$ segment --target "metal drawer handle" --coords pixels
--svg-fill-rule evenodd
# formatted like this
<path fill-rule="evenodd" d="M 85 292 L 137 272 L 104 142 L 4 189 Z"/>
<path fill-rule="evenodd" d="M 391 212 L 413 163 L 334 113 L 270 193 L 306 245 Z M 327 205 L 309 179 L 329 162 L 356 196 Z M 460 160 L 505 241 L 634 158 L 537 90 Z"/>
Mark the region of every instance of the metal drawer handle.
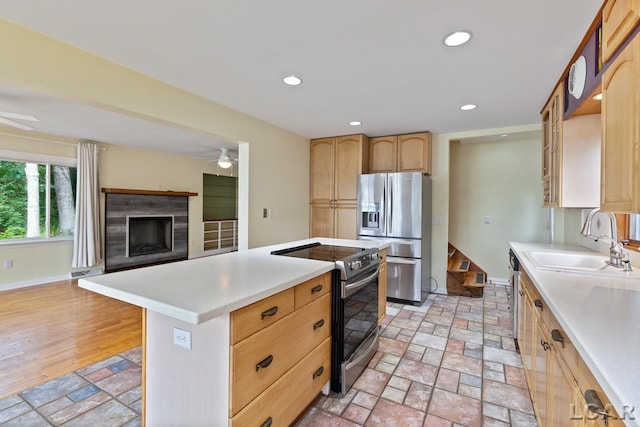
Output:
<path fill-rule="evenodd" d="M 269 427 L 271 426 L 273 421 L 271 417 L 268 418 L 268 419 L 263 422 L 260 426 L 261 427 Z"/>
<path fill-rule="evenodd" d="M 323 326 L 325 322 L 324 323 L 324 319 L 322 319 L 313 324 L 313 329 L 315 330 Z"/>
<path fill-rule="evenodd" d="M 524 293 L 521 289 L 519 292 L 520 296 L 524 296 Z"/>
<path fill-rule="evenodd" d="M 268 357 L 261 361 L 256 364 L 256 373 L 259 369 L 263 368 L 262 369 L 266 368 L 272 363 L 273 359 L 273 355 L 269 355 Z"/>
<path fill-rule="evenodd" d="M 560 342 L 563 349 L 565 346 L 565 340 L 563 336 L 561 334 L 559 330 L 555 329 L 554 328 L 551 332 L 552 339 L 557 342 Z"/>
<path fill-rule="evenodd" d="M 314 379 L 320 376 L 324 373 L 324 367 L 322 366 L 316 370 L 313 374 L 313 376 L 312 378 Z"/>
<path fill-rule="evenodd" d="M 602 416 L 605 417 L 605 421 L 610 416 L 606 409 L 604 405 L 598 396 L 596 391 L 592 389 L 584 391 L 584 395 L 589 411 Z"/>
<path fill-rule="evenodd" d="M 536 299 L 535 301 L 534 299 L 534 305 L 539 308 L 540 308 L 541 312 L 543 309 L 543 304 L 541 300 L 540 299 Z"/>
<path fill-rule="evenodd" d="M 263 319 L 266 317 L 270 317 L 274 315 L 278 312 L 278 306 L 275 306 L 261 313 L 261 319 Z"/>
<path fill-rule="evenodd" d="M 323 287 L 323 285 L 321 284 L 316 286 L 311 289 L 311 294 L 322 291 Z"/>

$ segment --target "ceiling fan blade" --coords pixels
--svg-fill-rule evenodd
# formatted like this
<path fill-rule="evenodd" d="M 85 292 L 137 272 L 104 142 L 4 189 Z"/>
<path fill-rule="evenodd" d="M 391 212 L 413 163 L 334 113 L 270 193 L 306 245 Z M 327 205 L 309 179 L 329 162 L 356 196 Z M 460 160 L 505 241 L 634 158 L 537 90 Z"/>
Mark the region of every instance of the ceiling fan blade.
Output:
<path fill-rule="evenodd" d="M 39 119 L 32 115 L 22 114 L 19 113 L 5 112 L 0 111 L 0 117 L 3 117 L 9 119 L 15 119 L 19 120 L 32 121 L 39 122 Z"/>
<path fill-rule="evenodd" d="M 21 124 L 12 120 L 7 119 L 2 117 L 0 117 L 0 124 L 5 124 L 5 125 L 17 128 L 28 131 L 34 130 L 34 128 L 32 127 Z"/>

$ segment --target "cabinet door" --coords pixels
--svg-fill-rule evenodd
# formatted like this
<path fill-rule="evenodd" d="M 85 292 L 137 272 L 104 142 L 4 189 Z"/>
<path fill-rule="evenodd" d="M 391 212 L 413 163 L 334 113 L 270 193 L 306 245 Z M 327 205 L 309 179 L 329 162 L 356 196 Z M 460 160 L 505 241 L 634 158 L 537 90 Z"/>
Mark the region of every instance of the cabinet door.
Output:
<path fill-rule="evenodd" d="M 537 316 L 535 324 L 533 355 L 533 364 L 534 374 L 533 376 L 535 384 L 534 388 L 533 401 L 540 426 L 552 425 L 546 422 L 548 417 L 547 409 L 548 391 L 548 377 L 549 351 L 547 347 L 549 344 L 548 335 L 544 328 L 541 319 Z"/>
<path fill-rule="evenodd" d="M 380 264 L 378 284 L 378 321 L 381 322 L 385 318 L 386 314 L 386 292 L 387 276 L 386 261 Z"/>
<path fill-rule="evenodd" d="M 310 141 L 310 198 L 312 203 L 328 203 L 334 199 L 334 168 L 334 148 L 335 138 L 324 138 Z"/>
<path fill-rule="evenodd" d="M 357 240 L 357 204 L 344 204 L 339 202 L 335 205 L 334 214 L 334 231 L 335 233 L 333 237 L 341 239 L 348 239 Z"/>
<path fill-rule="evenodd" d="M 636 162 L 638 139 L 638 118 L 639 92 L 635 87 L 639 77 L 638 68 L 638 59 L 634 62 L 634 58 L 640 58 L 640 37 L 636 37 L 611 64 L 603 74 L 602 85 L 603 90 L 602 111 L 603 128 L 602 141 L 601 208 L 605 211 L 638 211 L 637 191 L 634 185 L 634 172 L 637 171 Z"/>
<path fill-rule="evenodd" d="M 315 203 L 310 205 L 310 237 L 323 237 L 330 238 L 334 237 L 334 210 L 331 204 L 327 203 L 325 204 Z"/>
<path fill-rule="evenodd" d="M 388 136 L 382 137 L 371 138 L 369 142 L 369 173 L 387 173 L 397 171 L 397 136 Z"/>
<path fill-rule="evenodd" d="M 576 386 L 572 377 L 558 353 L 555 346 L 552 346 L 550 352 L 549 405 L 547 425 L 551 425 L 557 427 L 572 427 L 576 426 L 577 422 L 575 415 L 576 404 L 575 397 L 575 390 Z"/>
<path fill-rule="evenodd" d="M 355 203 L 357 202 L 357 188 L 359 175 L 366 172 L 368 168 L 363 168 L 364 161 L 368 163 L 368 157 L 364 155 L 368 150 L 368 141 L 364 135 L 350 135 L 336 138 L 335 163 L 335 199 L 339 201 L 349 201 Z M 367 142 L 366 151 L 363 142 Z"/>
<path fill-rule="evenodd" d="M 422 133 L 398 135 L 398 172 L 413 171 L 422 172 L 426 174 L 431 174 L 431 161 L 430 157 L 431 141 L 431 135 L 427 132 Z"/>
<path fill-rule="evenodd" d="M 602 35 L 603 61 L 608 61 L 625 40 L 640 21 L 640 0 L 608 0 L 603 8 L 602 19 Z"/>

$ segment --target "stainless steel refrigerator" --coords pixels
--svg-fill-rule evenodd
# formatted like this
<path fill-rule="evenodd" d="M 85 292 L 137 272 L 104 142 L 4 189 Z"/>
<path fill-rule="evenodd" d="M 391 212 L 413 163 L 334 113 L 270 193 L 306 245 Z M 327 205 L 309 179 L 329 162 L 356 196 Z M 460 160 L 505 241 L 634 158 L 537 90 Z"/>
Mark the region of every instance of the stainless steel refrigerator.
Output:
<path fill-rule="evenodd" d="M 420 304 L 431 289 L 431 268 L 430 264 L 431 250 L 431 178 L 419 172 L 401 172 L 395 173 L 366 174 L 359 176 L 358 195 L 358 212 L 357 216 L 358 238 L 362 240 L 383 239 L 389 243 L 387 255 L 387 298 Z"/>

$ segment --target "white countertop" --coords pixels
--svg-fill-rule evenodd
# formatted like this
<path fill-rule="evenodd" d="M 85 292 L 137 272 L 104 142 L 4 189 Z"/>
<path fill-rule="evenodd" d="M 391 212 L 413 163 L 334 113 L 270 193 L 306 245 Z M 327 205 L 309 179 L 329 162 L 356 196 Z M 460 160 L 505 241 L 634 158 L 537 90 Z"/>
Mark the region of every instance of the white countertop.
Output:
<path fill-rule="evenodd" d="M 620 278 L 608 277 L 600 277 L 596 274 L 559 272 L 540 269 L 525 255 L 530 251 L 543 250 L 594 252 L 581 246 L 536 244 L 511 242 L 510 246 L 516 253 L 521 266 L 533 281 L 552 312 L 573 343 L 581 356 L 621 416 L 625 405 L 634 405 L 636 420 L 625 419 L 627 425 L 640 425 L 640 370 L 637 365 L 640 355 L 640 280 L 625 278 L 623 272 L 609 267 L 605 267 L 621 274 Z"/>
<path fill-rule="evenodd" d="M 245 306 L 334 269 L 334 263 L 330 262 L 271 255 L 270 251 L 316 242 L 341 246 L 364 247 L 386 247 L 384 242 L 315 238 L 241 251 L 107 274 L 78 280 L 79 286 L 88 290 L 194 324 L 198 324 Z"/>

